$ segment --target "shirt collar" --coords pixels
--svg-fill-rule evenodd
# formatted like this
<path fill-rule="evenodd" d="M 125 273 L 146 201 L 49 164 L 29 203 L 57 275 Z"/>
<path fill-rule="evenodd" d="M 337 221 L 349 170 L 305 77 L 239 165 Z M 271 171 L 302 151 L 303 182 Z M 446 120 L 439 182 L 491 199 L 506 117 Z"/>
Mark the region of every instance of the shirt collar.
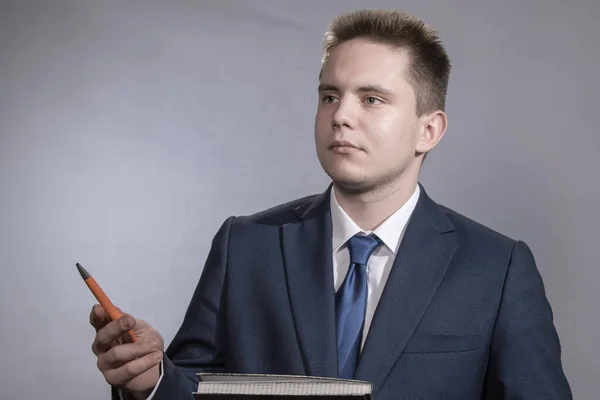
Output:
<path fill-rule="evenodd" d="M 406 203 L 389 217 L 373 231 L 363 231 L 347 214 L 341 207 L 336 198 L 333 185 L 330 192 L 330 205 L 332 221 L 332 248 L 334 253 L 338 251 L 350 238 L 359 233 L 369 234 L 373 233 L 378 236 L 390 251 L 395 254 L 399 243 L 411 215 L 414 210 L 420 194 L 420 188 L 418 183 L 414 192 Z"/>

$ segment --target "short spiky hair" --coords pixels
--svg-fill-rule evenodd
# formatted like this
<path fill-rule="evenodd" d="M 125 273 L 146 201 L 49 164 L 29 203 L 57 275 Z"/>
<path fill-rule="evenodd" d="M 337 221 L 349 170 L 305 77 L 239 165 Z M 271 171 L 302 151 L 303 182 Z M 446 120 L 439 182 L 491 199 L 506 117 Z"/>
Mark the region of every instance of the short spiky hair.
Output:
<path fill-rule="evenodd" d="M 408 51 L 411 62 L 407 78 L 415 91 L 417 103 L 417 115 L 438 110 L 445 111 L 445 102 L 451 66 L 449 58 L 436 31 L 429 26 L 423 21 L 409 14 L 393 10 L 359 10 L 337 16 L 332 20 L 325 34 L 323 42 L 323 53 L 322 64 L 326 61 L 333 50 L 341 43 L 357 38 L 364 38 L 379 43 L 388 44 L 394 48 Z"/>

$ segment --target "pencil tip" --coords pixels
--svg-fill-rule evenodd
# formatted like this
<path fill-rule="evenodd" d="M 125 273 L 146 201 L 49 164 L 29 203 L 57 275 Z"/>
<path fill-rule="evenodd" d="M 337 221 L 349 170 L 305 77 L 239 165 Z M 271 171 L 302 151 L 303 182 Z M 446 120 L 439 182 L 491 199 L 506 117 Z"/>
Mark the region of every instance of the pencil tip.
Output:
<path fill-rule="evenodd" d="M 90 274 L 78 263 L 76 263 L 77 268 L 81 276 L 84 280 L 89 278 L 90 276 Z"/>

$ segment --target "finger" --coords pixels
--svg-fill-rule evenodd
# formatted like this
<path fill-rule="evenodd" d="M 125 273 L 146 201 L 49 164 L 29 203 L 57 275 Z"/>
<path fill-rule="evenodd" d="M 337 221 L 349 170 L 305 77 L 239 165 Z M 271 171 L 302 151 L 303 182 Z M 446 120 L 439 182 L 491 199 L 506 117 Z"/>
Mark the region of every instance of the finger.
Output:
<path fill-rule="evenodd" d="M 135 335 L 135 333 L 132 328 L 129 332 L 121 337 L 121 342 L 124 343 L 133 343 L 134 341 L 131 335 Z M 123 316 L 127 315 L 127 313 L 123 311 L 120 307 L 116 306 L 115 305 L 115 309 Z M 139 320 L 135 319 L 135 324 L 133 325 L 137 328 L 139 324 Z"/>
<path fill-rule="evenodd" d="M 140 358 L 157 351 L 161 350 L 159 341 L 155 337 L 147 340 L 139 342 L 121 345 L 113 347 L 98 357 L 97 367 L 101 371 L 106 371 L 117 368 L 137 358 Z"/>
<path fill-rule="evenodd" d="M 111 321 L 110 318 L 104 309 L 100 304 L 95 304 L 92 308 L 90 314 L 90 318 L 89 322 L 96 329 L 96 333 L 100 329 L 106 325 Z"/>
<path fill-rule="evenodd" d="M 97 355 L 103 353 L 109 349 L 113 343 L 124 335 L 135 326 L 135 319 L 131 316 L 126 314 L 117 320 L 112 321 L 100 329 L 96 335 L 92 348 L 93 352 Z"/>
<path fill-rule="evenodd" d="M 112 385 L 120 387 L 127 387 L 128 382 L 159 364 L 163 355 L 162 351 L 158 351 L 146 355 L 143 357 L 135 359 L 115 369 L 104 371 L 104 375 L 107 382 Z"/>

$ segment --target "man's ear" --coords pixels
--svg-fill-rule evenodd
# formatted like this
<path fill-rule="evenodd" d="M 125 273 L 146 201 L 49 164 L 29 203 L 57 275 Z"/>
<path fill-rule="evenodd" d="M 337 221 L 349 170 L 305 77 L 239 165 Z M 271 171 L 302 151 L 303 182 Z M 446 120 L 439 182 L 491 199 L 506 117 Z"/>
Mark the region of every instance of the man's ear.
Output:
<path fill-rule="evenodd" d="M 416 146 L 416 152 L 420 154 L 429 152 L 440 142 L 446 131 L 447 125 L 448 123 L 446 114 L 442 111 L 438 110 L 420 117 L 421 121 L 419 135 Z"/>

